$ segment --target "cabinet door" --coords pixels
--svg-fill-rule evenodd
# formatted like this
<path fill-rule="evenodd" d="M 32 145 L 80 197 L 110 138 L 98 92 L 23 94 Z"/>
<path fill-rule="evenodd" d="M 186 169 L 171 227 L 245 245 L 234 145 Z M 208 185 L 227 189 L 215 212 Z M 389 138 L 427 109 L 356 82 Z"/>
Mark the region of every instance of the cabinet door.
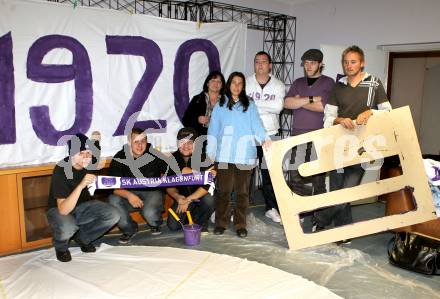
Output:
<path fill-rule="evenodd" d="M 21 246 L 19 211 L 19 207 L 17 197 L 17 189 L 16 174 L 0 175 L 0 184 L 2 192 L 0 204 L 0 254 L 12 253 L 20 250 Z"/>
<path fill-rule="evenodd" d="M 43 171 L 39 171 L 20 174 L 17 175 L 18 193 L 18 200 L 20 208 L 21 241 L 23 249 L 48 245 L 51 243 L 51 232 L 47 221 L 46 214 L 52 170 L 45 170 Z"/>

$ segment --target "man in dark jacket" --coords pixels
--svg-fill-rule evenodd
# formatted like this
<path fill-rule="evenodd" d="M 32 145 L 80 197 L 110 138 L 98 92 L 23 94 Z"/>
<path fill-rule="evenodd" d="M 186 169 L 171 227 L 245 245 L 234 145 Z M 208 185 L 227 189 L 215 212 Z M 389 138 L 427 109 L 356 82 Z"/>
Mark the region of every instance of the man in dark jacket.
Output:
<path fill-rule="evenodd" d="M 87 190 L 87 186 L 95 181 L 95 175 L 90 173 L 89 169 L 92 161 L 92 149 L 94 146 L 93 142 L 84 135 L 79 133 L 74 136 L 68 142 L 69 152 L 69 156 L 62 160 L 55 166 L 52 177 L 49 196 L 47 216 L 48 222 L 53 234 L 53 244 L 55 248 L 57 259 L 62 262 L 68 262 L 72 259 L 69 249 L 69 242 L 72 237 L 80 247 L 82 251 L 88 253 L 97 251 L 92 242 L 101 236 L 113 226 L 119 219 L 119 215 L 116 209 L 110 205 L 101 201 L 94 199 Z"/>
<path fill-rule="evenodd" d="M 159 188 L 145 188 L 143 189 L 133 189 L 129 190 L 123 189 L 115 189 L 109 197 L 109 203 L 118 209 L 121 217 L 117 225 L 123 233 L 119 240 L 119 244 L 127 244 L 138 230 L 138 225 L 131 217 L 129 213 L 135 211 L 139 211 L 150 226 L 153 235 L 157 235 L 161 234 L 160 225 L 162 224 L 163 198 L 163 191 Z M 152 155 L 155 151 L 147 141 L 147 137 L 144 131 L 138 128 L 133 128 L 128 138 L 128 142 L 112 159 L 109 170 L 109 175 L 112 176 L 138 178 L 147 178 L 160 177 L 166 171 L 166 163 L 156 155 Z"/>
<path fill-rule="evenodd" d="M 186 211 L 190 211 L 194 222 L 202 226 L 202 233 L 208 233 L 208 221 L 215 208 L 215 202 L 214 197 L 207 192 L 209 185 L 205 186 L 187 186 L 171 187 L 167 188 L 167 192 L 175 201 L 172 207 L 174 211 L 179 214 L 181 221 L 186 225 L 187 221 Z M 200 171 L 207 170 L 208 167 L 201 167 L 197 162 L 195 157 L 193 157 L 194 146 L 194 142 L 197 137 L 197 133 L 194 128 L 186 127 L 179 130 L 177 135 L 178 143 L 178 150 L 173 155 L 178 167 L 182 173 L 191 173 L 194 171 Z M 180 224 L 169 214 L 167 224 L 170 230 L 177 230 L 181 228 Z M 201 154 L 201 158 L 198 162 L 204 162 L 206 158 L 205 154 Z M 174 172 L 170 168 L 170 175 Z"/>

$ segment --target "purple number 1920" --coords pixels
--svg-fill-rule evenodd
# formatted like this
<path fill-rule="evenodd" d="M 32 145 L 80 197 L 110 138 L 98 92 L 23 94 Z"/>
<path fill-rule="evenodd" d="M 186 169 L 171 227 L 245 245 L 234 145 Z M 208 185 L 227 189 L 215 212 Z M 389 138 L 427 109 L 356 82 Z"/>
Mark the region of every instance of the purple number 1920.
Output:
<path fill-rule="evenodd" d="M 49 106 L 45 105 L 30 107 L 29 113 L 31 122 L 36 135 L 44 144 L 57 145 L 59 139 L 65 135 L 71 135 L 79 132 L 86 133 L 90 128 L 92 122 L 93 108 L 93 81 L 90 61 L 86 48 L 77 40 L 71 37 L 62 35 L 46 35 L 36 40 L 31 46 L 28 51 L 26 68 L 27 76 L 32 81 L 42 83 L 61 83 L 74 80 L 75 92 L 75 111 L 63 111 L 74 115 L 74 121 L 70 128 L 63 130 L 58 130 L 53 124 L 50 118 Z M 147 67 L 136 87 L 130 100 L 113 135 L 119 136 L 124 134 L 125 127 L 131 115 L 141 110 L 163 69 L 163 62 L 161 50 L 155 42 L 147 38 L 134 36 L 106 36 L 107 54 L 134 55 L 143 57 Z M 16 143 L 15 92 L 12 33 L 10 32 L 0 37 L 0 118 L 2 125 L 0 132 L 0 144 L 12 144 Z M 209 71 L 220 70 L 220 62 L 218 50 L 211 41 L 204 39 L 194 39 L 184 42 L 178 49 L 175 57 L 173 82 L 174 98 L 174 103 L 177 115 L 181 119 L 189 102 L 188 86 L 189 72 L 189 65 L 192 54 L 198 51 L 204 52 L 208 58 Z M 72 64 L 47 64 L 43 63 L 45 56 L 54 49 L 65 49 L 71 52 Z M 149 128 L 162 129 L 167 127 L 167 121 L 158 120 L 137 121 L 134 125 L 144 129 Z M 63 101 L 66 99 L 58 98 L 55 101 Z"/>

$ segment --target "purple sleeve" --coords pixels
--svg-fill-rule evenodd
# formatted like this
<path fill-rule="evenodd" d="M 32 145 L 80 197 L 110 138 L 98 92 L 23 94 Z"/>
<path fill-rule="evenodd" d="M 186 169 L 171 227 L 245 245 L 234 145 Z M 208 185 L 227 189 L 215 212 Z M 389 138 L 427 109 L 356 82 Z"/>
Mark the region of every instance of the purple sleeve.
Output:
<path fill-rule="evenodd" d="M 297 89 L 297 85 L 295 80 L 291 86 L 290 86 L 289 90 L 286 95 L 286 97 L 293 97 L 299 94 Z"/>

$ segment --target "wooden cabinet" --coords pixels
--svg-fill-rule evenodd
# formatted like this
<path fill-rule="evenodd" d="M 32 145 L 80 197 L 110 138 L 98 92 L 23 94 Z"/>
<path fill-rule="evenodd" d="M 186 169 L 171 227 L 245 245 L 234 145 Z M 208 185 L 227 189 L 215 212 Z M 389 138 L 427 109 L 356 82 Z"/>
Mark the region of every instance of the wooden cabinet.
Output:
<path fill-rule="evenodd" d="M 38 247 L 50 245 L 51 243 L 50 232 L 45 214 L 46 210 L 51 176 L 54 165 L 50 165 L 0 170 L 0 187 L 3 192 L 2 197 L 2 202 L 0 206 L 0 255 L 7 254 Z"/>

